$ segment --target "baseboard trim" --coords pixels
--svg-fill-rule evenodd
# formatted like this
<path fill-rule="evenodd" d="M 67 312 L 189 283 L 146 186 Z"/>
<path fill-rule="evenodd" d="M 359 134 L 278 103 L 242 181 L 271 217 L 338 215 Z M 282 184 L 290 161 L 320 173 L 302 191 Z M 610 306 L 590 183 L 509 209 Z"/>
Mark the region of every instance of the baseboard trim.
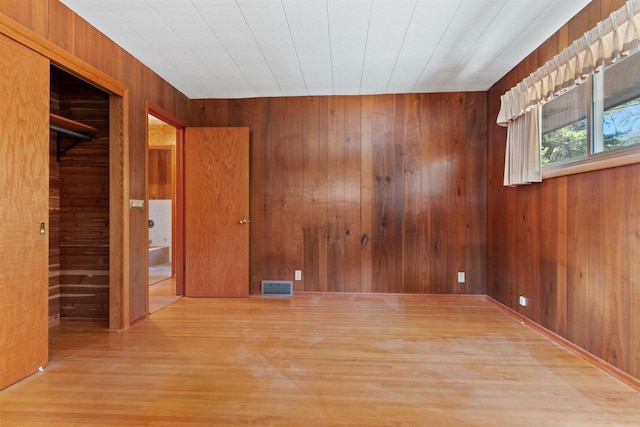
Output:
<path fill-rule="evenodd" d="M 148 313 L 130 321 L 129 327 L 132 327 L 137 324 L 145 320 L 149 317 Z"/>
<path fill-rule="evenodd" d="M 640 380 L 614 366 L 589 352 L 563 337 L 540 325 L 507 306 L 487 295 L 486 300 L 505 313 L 518 321 L 535 330 L 593 365 L 604 372 L 616 378 L 622 382 L 640 392 Z"/>

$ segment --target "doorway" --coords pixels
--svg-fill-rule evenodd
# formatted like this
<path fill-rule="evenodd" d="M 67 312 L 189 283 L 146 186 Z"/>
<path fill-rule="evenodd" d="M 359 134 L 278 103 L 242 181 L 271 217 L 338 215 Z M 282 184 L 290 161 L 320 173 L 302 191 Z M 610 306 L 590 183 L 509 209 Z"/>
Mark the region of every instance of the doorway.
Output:
<path fill-rule="evenodd" d="M 110 317 L 110 187 L 110 97 L 108 93 L 96 87 L 56 66 L 50 65 L 50 78 L 49 234 L 49 322 L 51 326 L 65 320 L 82 320 L 108 324 Z"/>
<path fill-rule="evenodd" d="M 181 200 L 178 182 L 180 181 L 177 171 L 181 170 L 179 166 L 178 151 L 181 141 L 181 128 L 165 119 L 157 109 L 149 107 L 147 127 L 147 193 L 148 245 L 148 312 L 153 313 L 179 299 L 182 294 L 178 271 L 181 264 L 181 235 L 180 206 Z"/>

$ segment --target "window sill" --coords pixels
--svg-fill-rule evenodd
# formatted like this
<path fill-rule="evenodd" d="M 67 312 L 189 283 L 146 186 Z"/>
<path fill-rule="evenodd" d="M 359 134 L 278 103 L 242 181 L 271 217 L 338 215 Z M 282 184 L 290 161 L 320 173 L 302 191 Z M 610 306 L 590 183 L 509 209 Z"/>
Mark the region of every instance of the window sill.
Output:
<path fill-rule="evenodd" d="M 542 179 L 546 179 L 605 169 L 633 164 L 640 163 L 640 145 L 634 145 L 634 146 L 591 155 L 587 157 L 565 162 L 559 164 L 544 166 L 542 168 Z"/>

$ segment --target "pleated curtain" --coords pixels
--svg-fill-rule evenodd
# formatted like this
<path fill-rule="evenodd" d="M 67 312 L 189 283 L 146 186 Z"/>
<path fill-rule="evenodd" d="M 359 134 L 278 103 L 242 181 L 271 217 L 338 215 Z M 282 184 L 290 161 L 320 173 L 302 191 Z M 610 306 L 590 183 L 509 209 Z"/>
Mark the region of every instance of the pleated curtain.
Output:
<path fill-rule="evenodd" d="M 539 114 L 538 107 L 586 80 L 589 75 L 598 72 L 604 67 L 625 56 L 632 50 L 640 47 L 640 0 L 630 0 L 621 8 L 599 23 L 591 30 L 507 92 L 501 98 L 501 109 L 496 120 L 498 125 L 508 127 L 504 184 L 510 186 L 542 181 L 540 162 L 540 128 L 539 117 L 534 120 L 531 116 Z M 522 129 L 527 126 L 531 128 L 527 131 Z"/>

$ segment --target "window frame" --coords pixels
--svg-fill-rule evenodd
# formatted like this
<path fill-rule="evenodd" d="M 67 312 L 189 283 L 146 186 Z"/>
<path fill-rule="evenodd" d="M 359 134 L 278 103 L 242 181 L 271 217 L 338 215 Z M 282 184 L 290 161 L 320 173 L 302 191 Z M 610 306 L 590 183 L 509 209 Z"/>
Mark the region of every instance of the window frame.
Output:
<path fill-rule="evenodd" d="M 598 73 L 588 77 L 583 84 L 590 85 L 587 89 L 587 155 L 541 166 L 542 178 L 544 179 L 610 168 L 614 167 L 640 163 L 640 143 L 608 150 L 604 150 L 604 133 L 603 129 L 604 105 L 604 74 L 609 66 Z M 542 129 L 542 114 L 544 104 L 540 110 L 539 122 Z M 542 131 L 540 131 L 540 148 L 542 154 Z M 635 54 L 640 55 L 640 51 L 634 51 L 624 58 Z M 618 64 L 623 59 L 613 64 Z"/>

